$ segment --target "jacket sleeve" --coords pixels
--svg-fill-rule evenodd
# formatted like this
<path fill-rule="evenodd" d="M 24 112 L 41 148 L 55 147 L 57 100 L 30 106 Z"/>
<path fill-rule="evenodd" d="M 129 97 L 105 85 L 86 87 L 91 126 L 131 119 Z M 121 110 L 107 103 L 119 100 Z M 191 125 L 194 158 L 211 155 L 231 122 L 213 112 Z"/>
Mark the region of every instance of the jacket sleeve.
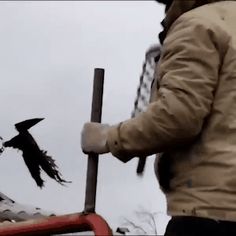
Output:
<path fill-rule="evenodd" d="M 157 99 L 149 105 L 147 110 L 136 117 L 125 121 L 111 128 L 108 135 L 108 145 L 112 154 L 124 162 L 136 156 L 146 156 L 165 151 L 171 148 L 186 144 L 200 133 L 205 119 L 209 115 L 214 98 L 214 94 L 217 84 L 220 65 L 220 59 L 219 52 L 217 48 L 217 37 L 215 32 L 210 24 L 196 17 L 184 17 L 182 16 L 173 24 L 169 31 L 164 43 L 159 67 L 160 89 L 156 89 Z"/>

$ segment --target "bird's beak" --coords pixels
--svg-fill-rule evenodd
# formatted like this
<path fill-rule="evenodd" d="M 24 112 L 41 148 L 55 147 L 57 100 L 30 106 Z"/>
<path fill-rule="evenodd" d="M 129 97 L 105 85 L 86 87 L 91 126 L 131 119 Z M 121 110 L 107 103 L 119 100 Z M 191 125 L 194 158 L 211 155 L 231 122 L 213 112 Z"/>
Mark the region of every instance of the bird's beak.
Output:
<path fill-rule="evenodd" d="M 0 156 L 4 150 L 4 146 L 5 148 L 4 143 L 5 142 L 2 142 L 2 144 L 0 148 Z M 2 141 L 4 140 L 3 139 L 0 135 L 0 140 Z"/>
<path fill-rule="evenodd" d="M 7 142 L 3 142 L 2 145 L 4 147 L 8 147 Z"/>

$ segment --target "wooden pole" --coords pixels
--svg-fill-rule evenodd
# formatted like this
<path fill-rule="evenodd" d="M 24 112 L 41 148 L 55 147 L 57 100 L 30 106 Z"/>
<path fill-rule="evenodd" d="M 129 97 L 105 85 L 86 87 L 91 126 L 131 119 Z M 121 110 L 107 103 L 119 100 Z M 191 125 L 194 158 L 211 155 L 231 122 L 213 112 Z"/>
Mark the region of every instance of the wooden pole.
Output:
<path fill-rule="evenodd" d="M 95 212 L 96 198 L 97 179 L 98 165 L 98 155 L 96 154 L 89 154 L 88 156 L 87 173 L 85 203 L 85 207 L 84 212 L 87 213 L 91 213 Z M 92 105 L 91 116 L 91 122 L 96 122 L 101 123 L 102 109 L 103 88 L 105 69 L 95 68 L 94 74 L 93 91 Z"/>

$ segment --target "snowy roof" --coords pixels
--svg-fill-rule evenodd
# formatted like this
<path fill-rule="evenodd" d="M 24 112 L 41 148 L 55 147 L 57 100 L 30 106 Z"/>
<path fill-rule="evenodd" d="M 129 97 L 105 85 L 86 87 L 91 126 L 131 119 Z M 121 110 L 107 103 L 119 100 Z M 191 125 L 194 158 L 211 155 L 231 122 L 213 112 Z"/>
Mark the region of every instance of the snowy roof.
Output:
<path fill-rule="evenodd" d="M 35 207 L 27 205 L 20 204 L 11 199 L 2 193 L 0 191 L 0 223 L 5 221 L 16 222 L 22 221 L 30 219 L 34 219 L 51 216 L 55 216 L 55 214 L 54 213 L 45 211 L 37 207 Z"/>

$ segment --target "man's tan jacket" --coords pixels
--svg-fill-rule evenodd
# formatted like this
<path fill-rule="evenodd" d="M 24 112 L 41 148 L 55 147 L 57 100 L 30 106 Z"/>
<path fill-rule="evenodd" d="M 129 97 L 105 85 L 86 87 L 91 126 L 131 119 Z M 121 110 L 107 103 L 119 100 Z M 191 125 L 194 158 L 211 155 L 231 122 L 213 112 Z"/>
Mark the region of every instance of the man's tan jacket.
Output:
<path fill-rule="evenodd" d="M 124 161 L 126 161 L 135 156 L 144 156 L 156 153 L 165 152 L 171 161 L 171 168 L 174 175 L 170 183 L 171 191 L 166 193 L 168 210 L 169 215 L 188 215 L 212 218 L 222 220 L 236 221 L 236 1 L 190 0 L 175 0 L 168 11 L 164 23 L 167 33 L 164 43 L 160 61 L 157 67 L 157 74 L 156 81 L 160 79 L 160 87 L 154 87 L 153 101 L 145 112 L 112 128 L 109 133 L 108 145 L 113 155 Z"/>

